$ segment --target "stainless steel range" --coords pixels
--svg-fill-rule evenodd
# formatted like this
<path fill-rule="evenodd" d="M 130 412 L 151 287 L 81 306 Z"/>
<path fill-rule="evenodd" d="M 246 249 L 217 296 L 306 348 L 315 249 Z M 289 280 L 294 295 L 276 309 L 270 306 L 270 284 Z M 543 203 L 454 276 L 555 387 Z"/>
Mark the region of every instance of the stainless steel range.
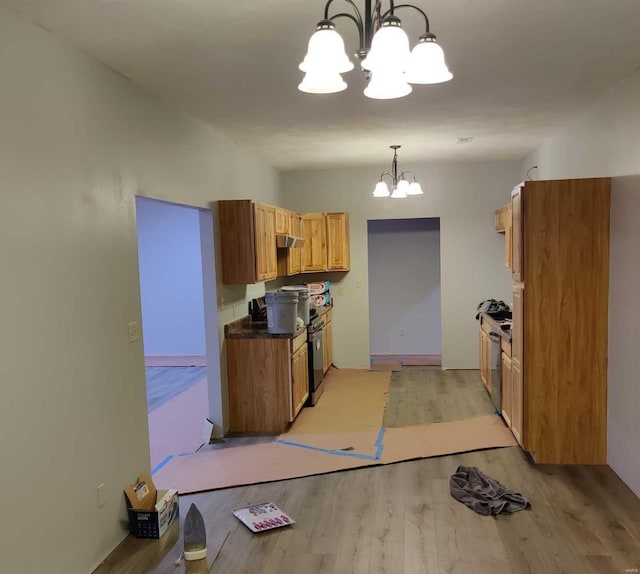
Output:
<path fill-rule="evenodd" d="M 323 343 L 323 337 L 324 319 L 316 315 L 310 322 L 307 328 L 308 332 L 308 354 L 309 376 L 309 395 L 308 406 L 314 406 L 317 402 L 323 391 L 323 364 L 324 360 Z"/>

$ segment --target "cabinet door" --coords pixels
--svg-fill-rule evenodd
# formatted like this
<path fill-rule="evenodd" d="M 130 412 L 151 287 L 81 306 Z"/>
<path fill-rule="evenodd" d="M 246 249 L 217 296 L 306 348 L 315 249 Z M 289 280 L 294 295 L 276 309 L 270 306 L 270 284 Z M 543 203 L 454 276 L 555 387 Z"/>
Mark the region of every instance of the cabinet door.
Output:
<path fill-rule="evenodd" d="M 523 430 L 524 418 L 523 409 L 524 405 L 523 390 L 523 381 L 522 372 L 520 366 L 516 360 L 512 359 L 512 367 L 511 371 L 512 377 L 512 398 L 511 429 L 515 437 L 518 441 L 520 445 L 524 447 L 524 437 Z"/>
<path fill-rule="evenodd" d="M 325 213 L 327 233 L 327 270 L 337 270 L 348 271 L 350 263 L 349 226 L 348 213 Z"/>
<path fill-rule="evenodd" d="M 292 360 L 292 379 L 291 383 L 292 401 L 292 411 L 291 422 L 295 418 L 308 398 L 309 394 L 308 363 L 308 354 L 307 345 L 303 344 L 293 355 Z"/>
<path fill-rule="evenodd" d="M 505 213 L 505 264 L 508 269 L 512 269 L 512 258 L 513 240 L 513 236 L 512 215 L 511 206 L 509 206 Z"/>
<path fill-rule="evenodd" d="M 322 271 L 326 271 L 326 250 L 325 227 L 325 221 L 324 214 L 311 214 L 302 214 L 303 234 L 305 241 L 305 245 L 303 249 L 302 268 L 302 272 Z"/>
<path fill-rule="evenodd" d="M 276 278 L 277 274 L 277 267 L 276 234 L 276 208 L 272 206 L 263 204 L 255 204 L 255 230 L 256 252 L 256 275 L 258 281 L 266 281 Z"/>
<path fill-rule="evenodd" d="M 323 332 L 323 370 L 325 374 L 331 366 L 333 361 L 333 332 L 332 321 L 328 321 L 325 325 Z"/>
<path fill-rule="evenodd" d="M 257 257 L 256 248 L 257 244 L 255 226 L 255 205 L 249 200 L 220 200 L 218 204 L 220 225 L 222 280 L 224 284 L 243 285 L 256 283 L 256 261 Z"/>
<path fill-rule="evenodd" d="M 524 342 L 523 338 L 524 332 L 524 287 L 521 285 L 514 285 L 513 292 L 512 317 L 512 359 L 516 359 L 521 367 L 523 363 Z"/>
<path fill-rule="evenodd" d="M 488 391 L 491 392 L 491 368 L 490 364 L 491 358 L 490 356 L 491 352 L 491 342 L 486 332 L 482 328 L 480 331 L 480 374 L 482 382 Z"/>
<path fill-rule="evenodd" d="M 298 247 L 288 249 L 288 263 L 287 274 L 290 275 L 301 273 L 302 269 L 302 264 L 303 248 Z M 290 232 L 292 236 L 303 237 L 302 222 L 302 215 L 295 213 L 291 213 L 289 219 Z"/>
<path fill-rule="evenodd" d="M 523 246 L 523 223 L 522 200 L 522 187 L 517 187 L 512 191 L 511 200 L 512 228 L 511 232 L 512 248 L 512 273 L 514 281 L 524 281 L 524 271 L 523 267 L 524 263 Z"/>
<path fill-rule="evenodd" d="M 503 418 L 510 428 L 512 425 L 513 398 L 512 377 L 512 364 L 511 359 L 504 351 L 501 355 L 501 410 Z"/>
<path fill-rule="evenodd" d="M 290 226 L 289 211 L 285 209 L 280 208 L 276 208 L 276 233 L 281 234 L 290 234 Z"/>
<path fill-rule="evenodd" d="M 520 445 L 524 447 L 524 388 L 525 382 L 523 377 L 524 347 L 524 289 L 522 285 L 515 285 L 513 292 L 512 346 L 512 408 L 511 427 L 513 433 Z"/>

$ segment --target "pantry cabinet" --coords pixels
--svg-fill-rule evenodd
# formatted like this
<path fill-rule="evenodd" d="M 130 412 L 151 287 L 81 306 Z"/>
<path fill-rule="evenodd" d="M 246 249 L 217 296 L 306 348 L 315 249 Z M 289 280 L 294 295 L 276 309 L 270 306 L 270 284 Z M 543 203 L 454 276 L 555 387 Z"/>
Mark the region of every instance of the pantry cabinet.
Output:
<path fill-rule="evenodd" d="M 245 285 L 275 279 L 277 275 L 276 232 L 276 208 L 270 205 L 258 203 L 248 200 L 223 200 L 218 202 L 220 225 L 222 279 L 224 284 Z"/>
<path fill-rule="evenodd" d="M 610 178 L 528 181 L 511 192 L 513 232 L 513 308 L 511 372 L 513 393 L 512 399 L 511 428 L 520 443 L 536 462 L 548 464 L 607 464 L 607 384 Z"/>

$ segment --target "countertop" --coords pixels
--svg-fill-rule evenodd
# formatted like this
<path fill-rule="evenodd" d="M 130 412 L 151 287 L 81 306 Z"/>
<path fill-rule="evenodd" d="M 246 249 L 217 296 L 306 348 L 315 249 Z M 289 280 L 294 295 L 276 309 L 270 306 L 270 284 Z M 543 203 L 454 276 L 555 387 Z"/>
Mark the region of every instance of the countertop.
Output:
<path fill-rule="evenodd" d="M 280 334 L 268 333 L 267 322 L 252 322 L 250 314 L 246 316 L 225 325 L 224 330 L 225 338 L 233 339 L 234 338 L 277 338 L 292 339 L 298 336 L 302 333 L 306 331 L 306 325 L 299 329 L 294 333 L 288 333 Z M 326 314 L 334 305 L 327 305 L 329 306 L 315 307 L 319 316 Z"/>
<path fill-rule="evenodd" d="M 493 318 L 485 313 L 481 313 L 481 323 L 488 323 L 490 326 L 492 331 L 498 333 L 505 339 L 510 342 L 512 338 L 511 330 L 510 328 L 504 329 L 503 326 L 511 326 L 511 319 L 503 320 L 497 320 Z"/>

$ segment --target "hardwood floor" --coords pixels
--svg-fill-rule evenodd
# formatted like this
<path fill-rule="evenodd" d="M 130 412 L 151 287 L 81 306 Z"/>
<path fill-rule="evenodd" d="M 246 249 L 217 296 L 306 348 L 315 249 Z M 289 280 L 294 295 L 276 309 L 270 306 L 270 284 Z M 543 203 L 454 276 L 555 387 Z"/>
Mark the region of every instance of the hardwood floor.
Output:
<path fill-rule="evenodd" d="M 208 559 L 176 566 L 182 547 L 177 523 L 159 542 L 128 538 L 96 572 L 126 574 L 184 572 L 226 574 L 268 574 L 273 573 L 318 574 L 401 574 L 472 573 L 483 574 L 625 573 L 640 568 L 640 501 L 608 467 L 570 466 L 533 466 L 517 447 L 467 453 L 205 493 L 181 497 L 181 519 L 193 501 L 202 512 L 207 525 Z M 398 426 L 483 415 L 494 410 L 475 371 L 441 371 L 418 366 L 393 374 L 385 425 Z M 473 465 L 530 499 L 532 506 L 529 510 L 495 518 L 479 516 L 450 497 L 448 480 L 459 464 Z M 236 506 L 273 500 L 298 521 L 293 527 L 254 535 L 229 512 Z"/>
<path fill-rule="evenodd" d="M 206 367 L 145 367 L 148 413 L 150 413 L 164 404 L 168 401 L 186 390 L 207 376 Z"/>

